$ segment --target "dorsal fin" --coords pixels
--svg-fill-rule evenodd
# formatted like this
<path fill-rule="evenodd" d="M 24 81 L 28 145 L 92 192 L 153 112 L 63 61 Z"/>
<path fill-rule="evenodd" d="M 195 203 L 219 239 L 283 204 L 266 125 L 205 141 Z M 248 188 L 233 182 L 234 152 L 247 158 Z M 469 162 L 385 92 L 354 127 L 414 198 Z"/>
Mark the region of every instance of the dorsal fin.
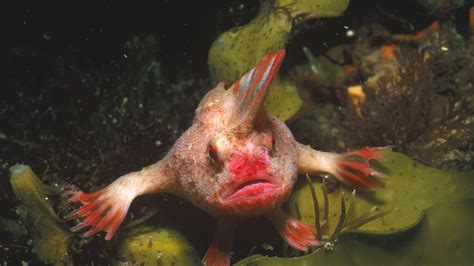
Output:
<path fill-rule="evenodd" d="M 265 96 L 278 70 L 285 55 L 285 50 L 279 50 L 278 52 L 266 55 L 259 63 L 258 65 L 247 73 L 239 80 L 234 83 L 230 88 L 236 97 L 237 101 L 237 126 L 232 130 L 243 134 L 248 134 L 252 130 L 257 115 L 262 107 Z"/>

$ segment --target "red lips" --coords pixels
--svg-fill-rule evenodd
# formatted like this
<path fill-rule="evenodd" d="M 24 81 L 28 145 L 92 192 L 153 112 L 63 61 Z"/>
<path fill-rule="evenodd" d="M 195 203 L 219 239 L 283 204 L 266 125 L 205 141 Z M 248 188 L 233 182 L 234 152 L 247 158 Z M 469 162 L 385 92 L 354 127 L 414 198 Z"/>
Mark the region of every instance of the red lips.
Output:
<path fill-rule="evenodd" d="M 270 166 L 268 155 L 263 151 L 255 154 L 241 153 L 235 154 L 229 158 L 227 169 L 230 177 L 228 181 L 223 184 L 223 188 L 219 192 L 220 198 L 225 201 L 233 201 L 241 199 L 246 199 L 260 196 L 280 187 Z"/>

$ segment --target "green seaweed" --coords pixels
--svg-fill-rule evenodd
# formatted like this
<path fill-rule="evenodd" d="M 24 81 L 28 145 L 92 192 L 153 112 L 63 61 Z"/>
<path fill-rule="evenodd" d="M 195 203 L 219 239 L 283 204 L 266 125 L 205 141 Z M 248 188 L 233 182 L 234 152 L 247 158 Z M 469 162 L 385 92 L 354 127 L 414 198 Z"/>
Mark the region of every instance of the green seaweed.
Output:
<path fill-rule="evenodd" d="M 28 234 L 28 232 L 24 225 L 20 224 L 15 220 L 2 217 L 0 217 L 0 230 L 9 234 L 15 239 L 19 239 L 24 236 Z"/>
<path fill-rule="evenodd" d="M 466 200 L 437 204 L 427 209 L 420 218 L 403 231 L 392 233 L 369 234 L 361 232 L 351 232 L 341 233 L 338 237 L 338 242 L 333 246 L 325 250 L 321 250 L 305 256 L 296 258 L 272 258 L 259 255 L 255 255 L 244 259 L 234 265 L 272 266 L 283 265 L 471 265 L 474 258 L 472 251 L 472 245 L 474 241 L 474 234 L 471 229 L 474 222 L 474 199 L 466 199 Z M 458 230 L 461 228 L 466 230 Z"/>
<path fill-rule="evenodd" d="M 56 215 L 47 199 L 42 187 L 42 183 L 29 166 L 17 164 L 10 168 L 10 172 L 11 176 L 10 181 L 14 192 L 21 203 L 17 208 L 16 211 L 25 224 L 33 240 L 33 251 L 42 262 L 60 264 L 71 264 L 68 254 L 68 249 L 71 239 L 71 234 L 62 228 L 59 224 L 60 220 Z"/>
<path fill-rule="evenodd" d="M 356 224 L 362 222 L 373 215 L 384 214 L 382 218 L 373 220 L 361 226 L 358 230 L 368 232 L 393 232 L 404 229 L 419 219 L 424 210 L 438 203 L 456 201 L 474 197 L 474 181 L 473 174 L 469 172 L 463 173 L 448 172 L 425 166 L 418 163 L 401 154 L 393 152 L 381 152 L 385 159 L 373 166 L 388 174 L 389 178 L 383 180 L 384 188 L 368 191 L 358 191 L 350 216 L 361 220 L 352 220 L 347 229 L 354 228 Z M 314 223 L 314 208 L 311 200 L 311 190 L 299 182 L 288 202 L 289 213 L 294 216 L 296 212 L 293 206 L 297 203 L 302 220 L 309 223 Z M 340 203 L 345 194 L 351 193 L 351 189 L 343 185 L 328 193 L 329 205 L 329 216 L 326 227 L 326 233 L 335 231 L 341 212 Z M 319 191 L 323 184 L 316 180 L 311 183 Z M 317 193 L 319 198 L 323 196 Z M 346 197 L 345 202 L 350 200 Z"/>
<path fill-rule="evenodd" d="M 199 265 L 200 261 L 198 255 L 193 247 L 184 236 L 174 229 L 163 227 L 155 227 L 144 225 L 133 229 L 120 243 L 118 249 L 119 259 L 114 263 L 117 265 L 123 265 L 123 262 L 131 263 L 134 265 Z"/>
<path fill-rule="evenodd" d="M 296 87 L 293 82 L 289 79 L 282 79 L 278 77 L 273 81 L 271 88 L 267 94 L 264 104 L 266 109 L 271 113 L 276 116 L 280 119 L 284 121 L 290 118 L 298 111 L 301 106 L 303 102 L 298 93 Z"/>
<path fill-rule="evenodd" d="M 225 80 L 232 82 L 238 79 L 251 68 L 266 54 L 284 48 L 299 24 L 311 19 L 319 17 L 332 17 L 341 15 L 349 5 L 349 0 L 337 0 L 333 1 L 317 0 L 292 1 L 288 0 L 262 0 L 259 11 L 256 17 L 246 25 L 234 28 L 220 35 L 214 42 L 209 52 L 208 61 L 211 78 L 214 82 Z M 286 120 L 295 114 L 302 104 L 296 86 L 292 80 L 276 78 L 273 82 L 265 103 L 268 111 L 281 119 Z"/>

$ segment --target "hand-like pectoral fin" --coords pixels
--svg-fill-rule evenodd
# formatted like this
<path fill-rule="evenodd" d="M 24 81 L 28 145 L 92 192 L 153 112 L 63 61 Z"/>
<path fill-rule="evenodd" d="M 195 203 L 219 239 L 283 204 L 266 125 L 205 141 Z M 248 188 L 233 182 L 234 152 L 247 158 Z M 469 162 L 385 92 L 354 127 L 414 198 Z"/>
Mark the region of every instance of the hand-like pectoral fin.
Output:
<path fill-rule="evenodd" d="M 390 149 L 390 147 L 376 147 L 372 148 L 368 147 L 359 150 L 351 151 L 342 154 L 338 154 L 318 151 L 306 146 L 300 144 L 298 147 L 299 156 L 298 154 L 299 173 L 317 173 L 326 172 L 336 177 L 339 181 L 355 188 L 363 189 L 367 189 L 384 186 L 382 184 L 370 179 L 369 176 L 385 177 L 387 176 L 373 169 L 369 164 L 369 160 L 381 160 L 383 157 L 375 152 Z"/>
<path fill-rule="evenodd" d="M 69 219 L 74 218 L 83 219 L 70 230 L 76 232 L 86 228 L 90 228 L 82 235 L 87 236 L 95 234 L 101 231 L 107 232 L 105 239 L 110 240 L 117 230 L 119 226 L 123 221 L 134 198 L 140 195 L 165 191 L 172 187 L 172 178 L 163 163 L 159 162 L 151 166 L 145 168 L 138 172 L 133 172 L 121 177 L 108 186 L 95 192 L 89 193 L 85 193 L 81 191 L 69 190 L 63 194 L 68 198 L 67 203 L 78 202 L 82 204 L 79 208 L 68 215 L 65 218 Z"/>

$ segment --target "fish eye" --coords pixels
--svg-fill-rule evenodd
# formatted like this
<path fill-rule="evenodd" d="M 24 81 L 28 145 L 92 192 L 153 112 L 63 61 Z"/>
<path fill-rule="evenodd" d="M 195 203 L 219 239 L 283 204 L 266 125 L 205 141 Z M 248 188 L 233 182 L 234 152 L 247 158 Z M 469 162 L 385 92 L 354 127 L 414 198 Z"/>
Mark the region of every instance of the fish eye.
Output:
<path fill-rule="evenodd" d="M 214 160 L 214 161 L 217 160 L 217 150 L 214 145 L 210 144 L 209 143 L 208 153 L 210 158 Z"/>

